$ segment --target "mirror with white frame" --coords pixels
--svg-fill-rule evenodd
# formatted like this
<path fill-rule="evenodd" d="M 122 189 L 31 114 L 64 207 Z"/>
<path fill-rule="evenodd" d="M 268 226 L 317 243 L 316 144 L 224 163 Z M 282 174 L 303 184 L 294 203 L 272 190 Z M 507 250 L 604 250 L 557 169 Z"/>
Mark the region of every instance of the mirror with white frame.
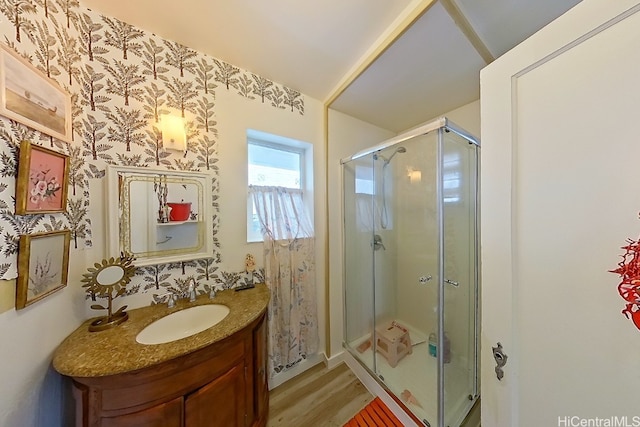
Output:
<path fill-rule="evenodd" d="M 160 263 L 184 261 L 213 256 L 212 223 L 210 218 L 211 196 L 211 177 L 205 173 L 186 171 L 174 171 L 115 166 L 109 166 L 107 170 L 108 200 L 107 244 L 110 255 L 124 252 L 135 256 L 137 265 L 148 265 Z"/>

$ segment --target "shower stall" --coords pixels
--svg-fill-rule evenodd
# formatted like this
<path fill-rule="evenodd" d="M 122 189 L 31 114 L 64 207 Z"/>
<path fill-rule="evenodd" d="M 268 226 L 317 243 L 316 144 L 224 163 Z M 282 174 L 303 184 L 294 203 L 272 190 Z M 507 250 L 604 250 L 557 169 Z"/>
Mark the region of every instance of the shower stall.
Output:
<path fill-rule="evenodd" d="M 479 397 L 478 371 L 479 363 L 479 217 L 479 140 L 443 117 L 432 122 L 343 159 L 344 265 L 344 310 L 345 318 L 344 345 L 357 361 L 417 419 L 427 426 L 459 426 Z"/>

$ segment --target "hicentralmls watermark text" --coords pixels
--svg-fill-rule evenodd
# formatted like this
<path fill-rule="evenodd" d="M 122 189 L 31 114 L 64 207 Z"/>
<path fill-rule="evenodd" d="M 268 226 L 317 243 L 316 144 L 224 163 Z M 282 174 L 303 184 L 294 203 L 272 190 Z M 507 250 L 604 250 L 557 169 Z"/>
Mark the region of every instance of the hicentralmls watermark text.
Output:
<path fill-rule="evenodd" d="M 640 416 L 613 416 L 605 418 L 595 417 L 590 418 L 577 416 L 558 416 L 558 427 L 640 427 Z"/>

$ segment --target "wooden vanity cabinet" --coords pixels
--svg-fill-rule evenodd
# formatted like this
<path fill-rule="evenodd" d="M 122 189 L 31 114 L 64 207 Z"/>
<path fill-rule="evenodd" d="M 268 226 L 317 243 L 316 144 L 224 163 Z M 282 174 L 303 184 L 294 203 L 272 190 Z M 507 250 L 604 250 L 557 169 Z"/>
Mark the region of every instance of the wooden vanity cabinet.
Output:
<path fill-rule="evenodd" d="M 254 364 L 254 386 L 255 390 L 254 394 L 254 410 L 255 418 L 258 419 L 268 412 L 269 398 L 269 393 L 267 375 L 267 321 L 262 321 L 255 330 L 253 335 L 254 343 L 254 355 L 255 359 Z"/>
<path fill-rule="evenodd" d="M 246 390 L 244 368 L 243 364 L 238 364 L 218 378 L 187 396 L 184 403 L 185 413 L 185 426 L 203 426 L 207 425 L 216 426 L 240 426 L 245 425 L 245 416 L 248 416 L 245 401 Z"/>
<path fill-rule="evenodd" d="M 182 396 L 168 402 L 156 405 L 148 409 L 133 413 L 110 418 L 102 418 L 99 425 L 103 427 L 114 427 L 133 426 L 144 427 L 167 426 L 183 426 L 183 406 L 184 402 Z"/>
<path fill-rule="evenodd" d="M 231 336 L 194 352 L 160 364 L 136 371 L 102 377 L 73 377 L 77 419 L 76 427 L 208 427 L 223 426 L 254 427 L 266 425 L 268 408 L 268 389 L 266 379 L 266 322 L 264 312 L 259 318 Z"/>

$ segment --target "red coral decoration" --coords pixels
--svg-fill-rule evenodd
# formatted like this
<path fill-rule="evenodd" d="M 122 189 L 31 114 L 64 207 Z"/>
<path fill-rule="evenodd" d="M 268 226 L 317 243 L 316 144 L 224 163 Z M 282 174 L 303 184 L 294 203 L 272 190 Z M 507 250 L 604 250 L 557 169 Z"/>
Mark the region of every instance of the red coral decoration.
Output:
<path fill-rule="evenodd" d="M 621 311 L 627 318 L 632 320 L 636 327 L 640 330 L 640 240 L 627 239 L 628 245 L 621 247 L 626 252 L 622 255 L 622 259 L 618 264 L 618 268 L 614 270 L 610 270 L 610 272 L 618 274 L 622 279 L 618 287 L 618 291 L 620 295 L 626 302 L 625 308 Z"/>

